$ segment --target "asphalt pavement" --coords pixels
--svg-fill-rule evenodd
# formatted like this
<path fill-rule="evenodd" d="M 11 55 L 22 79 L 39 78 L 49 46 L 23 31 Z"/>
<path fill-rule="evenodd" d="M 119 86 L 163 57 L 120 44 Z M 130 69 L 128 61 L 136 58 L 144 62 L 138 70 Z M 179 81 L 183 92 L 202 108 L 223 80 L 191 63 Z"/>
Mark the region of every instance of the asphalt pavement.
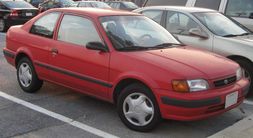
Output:
<path fill-rule="evenodd" d="M 46 82 L 38 93 L 32 94 L 24 93 L 18 85 L 16 78 L 16 69 L 8 64 L 4 58 L 2 50 L 5 45 L 5 34 L 0 34 L 0 138 L 12 137 L 21 138 L 28 138 L 32 137 L 41 138 L 47 137 L 48 138 L 70 138 L 68 137 L 75 138 L 83 137 L 87 138 L 100 137 L 121 137 L 132 138 L 136 137 L 141 138 L 160 138 L 164 137 L 183 138 L 202 138 L 210 136 L 220 131 L 253 114 L 253 104 L 252 100 L 249 100 L 237 108 L 218 116 L 199 121 L 187 122 L 174 121 L 170 120 L 164 120 L 154 131 L 147 133 L 142 133 L 133 131 L 124 126 L 117 114 L 115 106 L 111 104 L 85 95 L 63 87 Z"/>

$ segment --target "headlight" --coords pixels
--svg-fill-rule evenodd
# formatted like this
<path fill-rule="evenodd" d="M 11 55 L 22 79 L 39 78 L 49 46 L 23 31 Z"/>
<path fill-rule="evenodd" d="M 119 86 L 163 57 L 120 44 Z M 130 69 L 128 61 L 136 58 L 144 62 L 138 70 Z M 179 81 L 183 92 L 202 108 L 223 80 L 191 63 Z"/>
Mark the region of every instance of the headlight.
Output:
<path fill-rule="evenodd" d="M 209 87 L 208 82 L 206 80 L 200 79 L 196 79 L 198 80 L 188 80 L 187 82 L 189 86 L 191 92 L 200 91 L 207 90 Z"/>
<path fill-rule="evenodd" d="M 208 82 L 206 80 L 200 79 L 195 79 L 197 80 L 192 80 L 182 81 L 178 80 L 172 81 L 172 86 L 174 91 L 181 92 L 193 92 L 207 90 L 209 87 Z"/>
<path fill-rule="evenodd" d="M 239 80 L 243 77 L 243 73 L 241 68 L 238 68 L 236 72 L 236 76 L 237 80 Z"/>

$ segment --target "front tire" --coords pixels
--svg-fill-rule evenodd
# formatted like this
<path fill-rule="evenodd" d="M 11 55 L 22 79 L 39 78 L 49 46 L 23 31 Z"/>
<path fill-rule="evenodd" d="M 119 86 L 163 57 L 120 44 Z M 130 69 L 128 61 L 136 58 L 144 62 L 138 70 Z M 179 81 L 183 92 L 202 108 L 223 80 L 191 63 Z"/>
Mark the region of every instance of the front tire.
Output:
<path fill-rule="evenodd" d="M 119 96 L 117 107 L 119 116 L 123 123 L 132 130 L 144 132 L 149 131 L 156 127 L 158 123 L 159 123 L 161 119 L 159 107 L 156 101 L 155 97 L 152 93 L 152 91 L 142 84 L 138 83 L 136 83 L 128 86 L 124 88 Z"/>
<path fill-rule="evenodd" d="M 28 93 L 34 93 L 39 90 L 42 86 L 43 85 L 43 81 L 39 79 L 36 73 L 32 63 L 28 58 L 25 57 L 20 60 L 19 60 L 17 68 L 17 79 L 19 84 L 23 91 L 27 92 Z"/>
<path fill-rule="evenodd" d="M 235 61 L 240 65 L 243 70 L 244 76 L 249 79 L 250 83 L 250 86 L 249 91 L 246 97 L 253 96 L 253 63 L 250 62 L 246 60 L 240 59 L 236 59 Z"/>

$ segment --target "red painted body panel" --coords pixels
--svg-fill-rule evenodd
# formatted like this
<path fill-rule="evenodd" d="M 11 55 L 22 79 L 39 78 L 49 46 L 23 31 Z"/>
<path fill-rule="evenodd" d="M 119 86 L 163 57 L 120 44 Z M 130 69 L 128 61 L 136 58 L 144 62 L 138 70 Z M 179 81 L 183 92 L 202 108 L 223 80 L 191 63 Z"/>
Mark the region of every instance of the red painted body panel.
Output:
<path fill-rule="evenodd" d="M 244 97 L 242 94 L 242 89 L 248 86 L 248 81 L 244 79 L 223 88 L 215 88 L 211 85 L 208 91 L 181 94 L 172 90 L 171 81 L 175 79 L 179 80 L 194 79 L 205 79 L 211 84 L 213 80 L 220 79 L 229 76 L 233 76 L 240 65 L 225 58 L 215 54 L 198 50 L 187 46 L 183 47 L 165 49 L 161 50 L 155 50 L 131 52 L 120 52 L 115 50 L 99 22 L 99 17 L 103 16 L 124 15 L 139 15 L 134 13 L 119 11 L 82 8 L 75 9 L 67 8 L 50 10 L 37 16 L 22 26 L 17 26 L 10 28 L 7 34 L 7 45 L 4 50 L 11 52 L 16 56 L 13 58 L 5 57 L 10 64 L 15 65 L 15 59 L 19 53 L 25 53 L 33 62 L 39 78 L 68 87 L 86 94 L 94 96 L 107 101 L 113 102 L 113 93 L 115 88 L 120 81 L 126 79 L 136 79 L 147 85 L 153 92 L 159 105 L 161 113 L 163 118 L 182 120 L 192 120 L 201 119 L 221 113 L 231 109 L 239 105 Z M 94 23 L 101 37 L 109 48 L 109 52 L 103 52 L 91 50 L 68 43 L 58 41 L 55 39 L 59 26 L 60 18 L 54 32 L 54 39 L 45 38 L 28 33 L 32 25 L 37 19 L 44 15 L 54 11 L 58 11 L 64 13 L 76 14 L 90 18 Z M 184 108 L 162 104 L 161 97 L 170 97 L 181 100 L 198 100 L 216 97 L 220 97 L 223 101 L 219 104 L 224 104 L 224 96 L 235 91 L 238 91 L 241 98 L 237 104 L 229 108 L 210 113 L 205 112 L 211 107 L 191 108 Z M 51 48 L 57 48 L 59 53 L 56 56 L 51 53 Z M 45 65 L 54 70 L 49 70 L 39 64 Z"/>

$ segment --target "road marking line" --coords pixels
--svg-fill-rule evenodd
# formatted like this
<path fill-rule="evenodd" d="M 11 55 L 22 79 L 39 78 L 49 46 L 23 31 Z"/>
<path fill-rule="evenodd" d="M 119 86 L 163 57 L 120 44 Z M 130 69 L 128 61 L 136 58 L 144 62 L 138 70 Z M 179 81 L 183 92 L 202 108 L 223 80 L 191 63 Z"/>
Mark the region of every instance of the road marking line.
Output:
<path fill-rule="evenodd" d="M 6 36 L 5 35 L 7 34 L 5 33 L 0 33 L 0 35 Z"/>
<path fill-rule="evenodd" d="M 0 92 L 0 97 L 2 97 L 16 103 L 24 106 L 31 109 L 41 113 L 59 120 L 75 127 L 79 128 L 83 130 L 91 133 L 98 136 L 106 138 L 120 138 L 116 136 L 103 131 L 92 127 L 82 123 L 74 120 L 70 118 L 64 116 L 53 112 L 41 107 L 25 101 L 12 96 L 5 93 L 1 91 Z"/>
<path fill-rule="evenodd" d="M 251 105 L 253 105 L 253 101 L 246 100 L 245 99 L 243 103 Z"/>

